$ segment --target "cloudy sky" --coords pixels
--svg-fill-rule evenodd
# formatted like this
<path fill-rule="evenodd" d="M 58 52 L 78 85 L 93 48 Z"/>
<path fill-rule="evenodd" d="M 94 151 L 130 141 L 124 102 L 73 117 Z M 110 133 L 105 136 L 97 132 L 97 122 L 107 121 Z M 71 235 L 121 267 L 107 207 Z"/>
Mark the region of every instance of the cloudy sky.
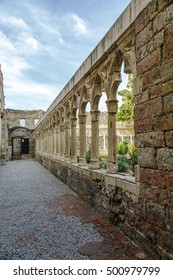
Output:
<path fill-rule="evenodd" d="M 95 47 L 125 8 L 130 2 L 130 0 L 14 0 L 0 0 L 0 61 L 1 67 L 4 77 L 4 91 L 6 98 L 6 108 L 23 109 L 41 109 L 46 110 L 86 58 Z"/>

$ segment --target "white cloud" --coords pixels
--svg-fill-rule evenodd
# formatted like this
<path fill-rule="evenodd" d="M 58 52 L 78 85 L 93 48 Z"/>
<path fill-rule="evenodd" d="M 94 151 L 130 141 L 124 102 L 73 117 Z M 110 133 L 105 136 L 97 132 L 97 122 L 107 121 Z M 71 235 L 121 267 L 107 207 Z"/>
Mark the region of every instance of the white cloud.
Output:
<path fill-rule="evenodd" d="M 0 22 L 8 26 L 17 27 L 23 30 L 30 30 L 30 26 L 21 18 L 20 17 L 18 18 L 14 16 L 9 16 L 3 17 L 1 13 Z"/>
<path fill-rule="evenodd" d="M 87 23 L 81 18 L 77 15 L 73 13 L 71 16 L 71 17 L 73 21 L 73 25 L 74 31 L 76 34 L 77 35 L 87 35 L 89 32 L 87 25 Z"/>

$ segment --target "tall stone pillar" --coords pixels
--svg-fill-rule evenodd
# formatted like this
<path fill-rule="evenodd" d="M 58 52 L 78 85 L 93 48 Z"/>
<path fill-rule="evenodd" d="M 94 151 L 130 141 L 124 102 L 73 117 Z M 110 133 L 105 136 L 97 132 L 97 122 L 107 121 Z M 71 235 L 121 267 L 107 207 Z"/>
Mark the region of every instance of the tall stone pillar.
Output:
<path fill-rule="evenodd" d="M 100 168 L 98 163 L 99 155 L 99 116 L 100 112 L 97 110 L 89 112 L 91 113 L 91 159 L 89 167 L 91 169 L 98 169 Z"/>
<path fill-rule="evenodd" d="M 109 100 L 105 103 L 107 103 L 108 119 L 108 158 L 107 173 L 113 174 L 111 173 L 117 173 L 116 158 L 117 148 L 116 129 L 116 121 L 117 105 L 118 101 L 116 100 Z"/>
<path fill-rule="evenodd" d="M 54 133 L 53 131 L 54 139 L 53 144 L 54 142 L 53 149 L 53 154 L 56 155 L 56 133 L 57 135 L 56 131 L 56 127 L 54 127 Z"/>
<path fill-rule="evenodd" d="M 56 143 L 56 151 L 58 156 L 60 156 L 60 141 L 61 143 L 60 136 L 60 126 L 58 126 L 57 129 Z"/>
<path fill-rule="evenodd" d="M 71 162 L 76 162 L 77 160 L 77 148 L 76 141 L 77 143 L 76 136 L 76 129 L 77 119 L 76 117 L 72 117 L 71 120 Z"/>
<path fill-rule="evenodd" d="M 86 160 L 86 121 L 87 115 L 85 114 L 80 114 L 79 117 L 79 131 L 80 137 L 79 135 L 80 139 L 80 151 L 79 164 L 80 166 L 84 166 L 87 165 Z"/>
<path fill-rule="evenodd" d="M 70 122 L 71 121 L 67 120 L 65 122 L 65 158 L 66 160 L 70 160 Z"/>
<path fill-rule="evenodd" d="M 64 157 L 64 124 L 61 124 L 60 127 L 60 156 L 63 157 Z"/>

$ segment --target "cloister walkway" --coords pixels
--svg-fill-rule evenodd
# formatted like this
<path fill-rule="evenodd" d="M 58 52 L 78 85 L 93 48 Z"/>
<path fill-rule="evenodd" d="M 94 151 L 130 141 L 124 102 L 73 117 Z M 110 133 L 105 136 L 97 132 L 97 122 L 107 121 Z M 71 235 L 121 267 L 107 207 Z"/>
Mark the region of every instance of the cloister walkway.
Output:
<path fill-rule="evenodd" d="M 49 260 L 54 259 L 119 259 L 150 259 L 147 253 L 133 243 L 122 234 L 119 229 L 113 226 L 92 210 L 92 208 L 83 201 L 67 186 L 61 182 L 52 174 L 37 162 L 33 160 L 21 161 L 10 161 L 4 166 L 0 166 L 0 260 L 11 259 L 21 259 L 25 260 L 30 259 L 45 259 Z"/>

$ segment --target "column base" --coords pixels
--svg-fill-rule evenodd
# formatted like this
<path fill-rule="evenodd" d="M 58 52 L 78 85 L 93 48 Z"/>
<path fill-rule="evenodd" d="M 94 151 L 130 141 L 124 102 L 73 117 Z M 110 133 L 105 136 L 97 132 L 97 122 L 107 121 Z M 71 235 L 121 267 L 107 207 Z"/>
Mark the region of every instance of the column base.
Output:
<path fill-rule="evenodd" d="M 118 171 L 118 169 L 115 163 L 109 162 L 107 164 L 107 169 L 106 173 L 109 174 L 116 174 Z"/>
<path fill-rule="evenodd" d="M 70 161 L 70 156 L 69 155 L 65 155 L 64 158 L 64 160 L 69 161 Z"/>
<path fill-rule="evenodd" d="M 79 166 L 87 166 L 87 163 L 85 158 L 79 158 Z"/>
<path fill-rule="evenodd" d="M 91 159 L 89 166 L 89 169 L 95 170 L 100 169 L 100 167 L 98 163 L 98 160 L 96 159 Z"/>
<path fill-rule="evenodd" d="M 77 156 L 71 156 L 70 158 L 70 162 L 73 163 L 77 163 Z"/>

